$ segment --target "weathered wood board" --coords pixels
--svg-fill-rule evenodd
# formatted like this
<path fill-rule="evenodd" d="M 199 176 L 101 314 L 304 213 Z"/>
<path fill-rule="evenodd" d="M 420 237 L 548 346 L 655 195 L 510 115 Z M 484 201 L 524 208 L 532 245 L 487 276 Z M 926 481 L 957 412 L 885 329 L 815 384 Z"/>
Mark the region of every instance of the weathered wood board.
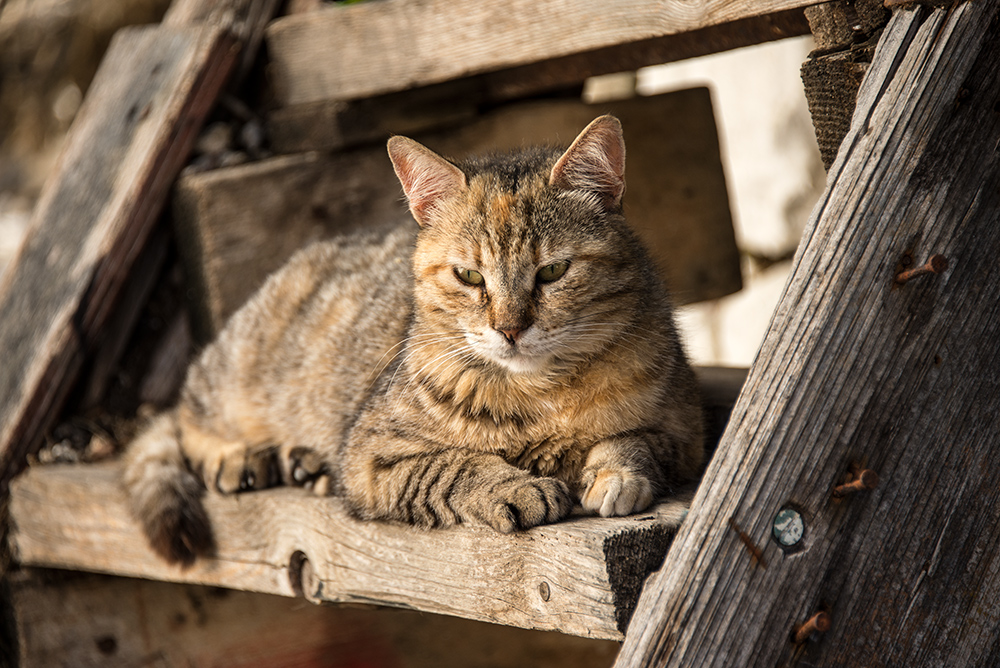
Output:
<path fill-rule="evenodd" d="M 505 101 L 578 92 L 588 77 L 617 72 L 634 71 L 641 68 L 809 33 L 809 27 L 801 9 L 791 9 L 666 36 L 625 43 L 448 81 L 352 100 L 339 99 L 337 91 L 329 91 L 330 98 L 276 107 L 267 114 L 268 133 L 274 150 L 279 153 L 337 149 L 383 139 L 391 132 L 408 135 L 455 125 L 474 116 L 479 108 L 488 108 Z M 277 85 L 282 86 L 280 76 L 272 69 Z"/>
<path fill-rule="evenodd" d="M 332 602 L 375 603 L 541 630 L 553 630 L 586 637 L 619 640 L 646 575 L 659 566 L 688 504 L 682 499 L 667 501 L 640 515 L 611 519 L 582 517 L 512 535 L 502 535 L 484 527 L 470 525 L 430 531 L 389 523 L 361 522 L 350 518 L 339 499 L 317 497 L 302 489 L 279 488 L 234 496 L 207 494 L 204 500 L 215 531 L 217 554 L 186 569 L 166 564 L 152 553 L 128 511 L 119 480 L 118 462 L 100 464 L 31 466 L 11 484 L 11 545 L 20 564 L 97 572 L 175 582 L 195 583 Z"/>
<path fill-rule="evenodd" d="M 861 90 L 850 130 L 829 173 L 828 187 L 813 213 L 784 292 L 731 421 L 663 568 L 646 585 L 617 666 L 858 666 L 1000 666 L 1000 488 L 997 483 L 1000 400 L 1000 150 L 1000 3 L 967 2 L 897 10 L 884 33 Z M 881 478 L 876 488 L 837 499 L 832 492 L 855 464 L 873 470 Z M 775 518 L 784 507 L 798 512 L 804 523 L 800 541 L 786 550 L 774 539 Z M 792 631 L 820 610 L 830 617 L 829 629 L 794 644 Z M 939 254 L 947 259 L 947 268 L 900 283 L 895 277 Z"/>
<path fill-rule="evenodd" d="M 229 26 L 231 33 L 240 43 L 239 64 L 229 82 L 230 89 L 239 84 L 245 77 L 253 65 L 258 53 L 266 27 L 276 13 L 281 3 L 280 0 L 173 0 L 163 19 L 163 25 L 174 26 L 194 25 L 203 23 Z"/>
<path fill-rule="evenodd" d="M 648 242 L 663 267 L 677 302 L 686 303 L 719 297 L 741 289 L 740 267 L 709 90 L 701 88 L 596 105 L 570 100 L 527 102 L 504 106 L 456 129 L 416 137 L 444 155 L 458 156 L 490 149 L 508 149 L 532 143 L 568 144 L 595 116 L 610 111 L 622 119 L 628 151 L 625 215 Z M 201 338 L 217 330 L 225 320 L 296 249 L 313 240 L 359 227 L 408 217 L 396 178 L 383 146 L 333 155 L 313 153 L 279 157 L 259 163 L 181 177 L 173 206 L 180 239 L 199 300 L 196 307 Z"/>
<path fill-rule="evenodd" d="M 0 490 L 22 464 L 26 452 L 40 444 L 45 429 L 55 417 L 86 356 L 95 350 L 125 285 L 199 127 L 233 66 L 238 44 L 222 26 L 207 25 L 188 27 L 157 26 L 125 29 L 115 36 L 68 136 L 53 177 L 46 183 L 21 249 L 0 286 L 0 347 L 6 358 L 0 369 L 0 482 Z"/>
<path fill-rule="evenodd" d="M 698 3 L 664 3 L 659 0 L 628 0 L 612 3 L 581 3 L 568 0 L 514 0 L 502 3 L 482 3 L 475 0 L 427 0 L 420 2 L 386 1 L 330 8 L 280 18 L 269 25 L 266 36 L 279 106 L 289 106 L 319 101 L 356 99 L 577 54 L 754 19 L 759 19 L 816 4 L 818 0 L 709 0 Z M 753 32 L 742 25 L 742 33 Z"/>
<path fill-rule="evenodd" d="M 172 207 L 179 246 L 187 269 L 196 337 L 204 342 L 217 332 L 228 318 L 293 252 L 309 243 L 367 225 L 407 219 L 409 214 L 401 198 L 401 191 L 384 148 L 328 155 L 312 152 L 184 176 L 178 180 Z"/>
<path fill-rule="evenodd" d="M 292 598 L 207 587 L 29 568 L 12 576 L 11 598 L 17 612 L 19 668 L 135 666 L 243 666 L 259 668 L 515 668 L 544 665 L 549 668 L 608 668 L 620 648 L 617 642 L 520 629 L 407 610 L 369 606 L 314 606 Z"/>

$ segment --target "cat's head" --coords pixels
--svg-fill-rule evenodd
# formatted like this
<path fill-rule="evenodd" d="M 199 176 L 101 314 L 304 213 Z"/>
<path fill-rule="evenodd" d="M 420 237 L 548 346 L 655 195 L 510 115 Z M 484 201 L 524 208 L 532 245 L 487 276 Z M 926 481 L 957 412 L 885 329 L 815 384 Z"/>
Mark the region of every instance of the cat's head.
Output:
<path fill-rule="evenodd" d="M 643 249 L 620 215 L 624 188 L 625 149 L 620 122 L 610 115 L 595 119 L 566 150 L 536 148 L 453 163 L 406 137 L 392 137 L 387 148 L 413 214 L 421 228 L 414 257 L 415 294 L 418 320 L 427 329 L 449 339 L 456 360 L 467 354 L 515 373 L 543 373 L 559 365 L 571 364 L 605 348 L 626 329 L 654 277 Z"/>

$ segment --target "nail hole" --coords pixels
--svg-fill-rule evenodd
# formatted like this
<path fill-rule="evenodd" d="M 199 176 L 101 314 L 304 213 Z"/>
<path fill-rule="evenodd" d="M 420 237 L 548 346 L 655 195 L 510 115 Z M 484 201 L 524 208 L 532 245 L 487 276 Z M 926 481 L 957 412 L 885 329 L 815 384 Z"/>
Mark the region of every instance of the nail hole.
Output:
<path fill-rule="evenodd" d="M 95 643 L 99 651 L 103 654 L 109 656 L 115 654 L 117 650 L 117 642 L 116 638 L 110 635 L 95 638 Z"/>
<path fill-rule="evenodd" d="M 543 581 L 538 585 L 539 593 L 543 601 L 549 601 L 551 593 L 548 583 Z"/>
<path fill-rule="evenodd" d="M 308 562 L 306 555 L 301 551 L 295 551 L 291 556 L 289 560 L 288 573 L 290 584 L 297 597 L 305 597 L 305 591 L 303 585 L 302 578 L 304 565 Z"/>

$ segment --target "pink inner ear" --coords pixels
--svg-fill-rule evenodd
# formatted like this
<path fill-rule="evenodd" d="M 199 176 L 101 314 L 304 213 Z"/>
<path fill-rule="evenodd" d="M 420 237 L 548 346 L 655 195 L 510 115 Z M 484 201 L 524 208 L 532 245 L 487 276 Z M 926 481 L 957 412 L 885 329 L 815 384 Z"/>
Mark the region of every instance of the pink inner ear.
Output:
<path fill-rule="evenodd" d="M 463 172 L 446 160 L 418 143 L 405 137 L 394 137 L 389 140 L 388 149 L 395 170 L 407 197 L 411 212 L 420 225 L 427 225 L 429 214 L 443 199 L 460 191 L 467 183 Z"/>
<path fill-rule="evenodd" d="M 601 194 L 608 206 L 617 206 L 624 192 L 625 149 L 621 126 L 618 120 L 612 116 L 602 116 L 595 120 L 582 132 L 554 166 L 550 178 L 550 184 L 562 188 L 589 191 Z"/>

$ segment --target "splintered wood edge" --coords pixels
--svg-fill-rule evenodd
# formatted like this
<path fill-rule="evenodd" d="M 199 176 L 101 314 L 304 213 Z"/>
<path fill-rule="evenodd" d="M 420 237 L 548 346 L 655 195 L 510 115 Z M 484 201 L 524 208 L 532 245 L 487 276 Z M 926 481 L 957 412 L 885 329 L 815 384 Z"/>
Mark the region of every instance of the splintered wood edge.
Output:
<path fill-rule="evenodd" d="M 573 517 L 566 521 L 511 535 L 502 535 L 484 527 L 464 525 L 448 529 L 424 530 L 392 523 L 362 522 L 351 518 L 339 499 L 315 497 L 305 490 L 282 488 L 231 496 L 206 494 L 205 501 L 216 535 L 217 553 L 186 568 L 166 564 L 152 552 L 130 514 L 119 481 L 120 463 L 35 466 L 11 483 L 11 545 L 21 565 L 79 570 L 301 597 L 317 602 L 351 602 L 393 606 L 533 629 L 550 630 L 587 637 L 621 640 L 646 576 L 659 567 L 690 502 L 690 492 L 658 504 L 647 512 L 624 518 Z"/>

